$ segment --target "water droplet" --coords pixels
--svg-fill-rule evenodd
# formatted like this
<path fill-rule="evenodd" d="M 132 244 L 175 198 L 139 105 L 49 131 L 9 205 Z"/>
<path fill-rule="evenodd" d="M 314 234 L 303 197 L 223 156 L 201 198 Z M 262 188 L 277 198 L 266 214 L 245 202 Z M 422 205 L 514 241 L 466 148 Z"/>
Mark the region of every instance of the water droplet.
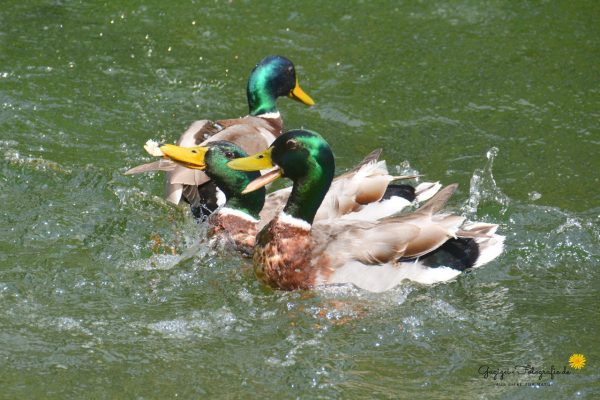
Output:
<path fill-rule="evenodd" d="M 469 214 L 475 214 L 482 200 L 494 202 L 502 206 L 500 213 L 504 213 L 508 210 L 509 199 L 497 186 L 492 172 L 493 162 L 499 151 L 497 147 L 491 147 L 486 154 L 488 161 L 483 169 L 478 169 L 474 171 L 470 184 L 470 195 L 466 205 L 463 208 L 463 212 Z"/>
<path fill-rule="evenodd" d="M 497 147 L 493 147 L 487 151 L 486 155 L 489 161 L 496 157 L 499 151 Z"/>

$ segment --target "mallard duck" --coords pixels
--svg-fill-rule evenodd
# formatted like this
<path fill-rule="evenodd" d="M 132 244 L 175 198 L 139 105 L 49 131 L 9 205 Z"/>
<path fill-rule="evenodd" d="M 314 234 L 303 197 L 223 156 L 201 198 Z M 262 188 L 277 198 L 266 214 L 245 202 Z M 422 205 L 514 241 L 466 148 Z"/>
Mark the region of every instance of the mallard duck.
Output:
<path fill-rule="evenodd" d="M 278 97 L 286 96 L 310 106 L 314 105 L 312 98 L 303 91 L 298 83 L 294 64 L 286 58 L 279 56 L 268 56 L 258 63 L 251 72 L 247 85 L 247 98 L 249 109 L 249 115 L 245 117 L 218 121 L 200 120 L 193 123 L 177 141 L 177 145 L 187 147 L 205 145 L 212 141 L 225 140 L 235 143 L 247 152 L 252 154 L 267 148 L 274 139 L 281 134 L 283 125 L 281 116 L 277 108 L 276 101 Z M 220 200 L 215 186 L 204 172 L 173 163 L 169 160 L 161 160 L 130 169 L 124 174 L 132 174 L 158 170 L 167 171 L 165 187 L 167 201 L 178 204 L 182 198 L 190 205 L 193 213 L 198 219 L 207 216 L 216 208 Z"/>
<path fill-rule="evenodd" d="M 384 218 L 377 221 L 357 221 L 345 219 L 313 221 L 332 181 L 335 165 L 333 154 L 328 144 L 318 133 L 302 130 L 292 130 L 278 137 L 268 149 L 255 155 L 230 161 L 227 165 L 234 169 L 253 171 L 278 167 L 267 174 L 271 178 L 260 177 L 258 183 L 251 183 L 244 192 L 257 189 L 266 181 L 285 176 L 293 181 L 292 192 L 283 210 L 258 233 L 254 251 L 255 272 L 260 280 L 275 288 L 286 290 L 304 289 L 333 284 L 353 284 L 368 291 L 380 292 L 390 289 L 407 279 L 425 284 L 431 284 L 452 279 L 466 269 L 478 267 L 496 258 L 502 251 L 504 237 L 496 234 L 497 224 L 465 223 L 465 217 L 440 212 L 458 186 L 449 184 L 413 213 Z"/>
<path fill-rule="evenodd" d="M 291 192 L 291 188 L 284 188 L 272 193 L 265 199 L 265 190 L 264 185 L 248 194 L 242 194 L 242 190 L 253 181 L 260 178 L 260 173 L 253 171 L 240 171 L 229 168 L 226 163 L 233 159 L 249 156 L 245 151 L 233 143 L 225 141 L 210 141 L 206 146 L 184 147 L 167 144 L 159 147 L 153 154 L 160 155 L 189 168 L 203 170 L 224 194 L 226 199 L 225 204 L 210 216 L 211 236 L 223 236 L 241 251 L 251 253 L 257 232 L 282 210 Z M 375 150 L 351 170 L 335 178 L 315 217 L 316 221 L 334 218 L 375 219 L 397 212 L 414 201 L 422 201 L 432 196 L 440 187 L 439 183 L 424 182 L 415 188 L 409 185 L 389 185 L 392 180 L 410 178 L 414 176 L 392 176 L 388 174 L 384 161 L 377 161 L 382 150 Z M 379 210 L 375 211 L 372 206 L 372 202 L 377 202 Z M 265 179 L 270 179 L 268 174 Z"/>

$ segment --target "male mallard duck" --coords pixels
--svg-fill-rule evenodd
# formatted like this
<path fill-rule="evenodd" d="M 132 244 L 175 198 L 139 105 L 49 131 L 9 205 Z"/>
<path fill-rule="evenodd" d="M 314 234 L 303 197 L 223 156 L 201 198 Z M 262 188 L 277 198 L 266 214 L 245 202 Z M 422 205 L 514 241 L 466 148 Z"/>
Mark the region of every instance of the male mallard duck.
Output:
<path fill-rule="evenodd" d="M 278 97 L 287 96 L 310 106 L 315 103 L 299 86 L 294 65 L 290 60 L 280 56 L 268 56 L 258 63 L 252 71 L 247 83 L 247 98 L 250 115 L 240 118 L 216 121 L 202 120 L 194 122 L 177 141 L 177 145 L 187 147 L 205 145 L 211 141 L 226 140 L 237 144 L 248 153 L 253 154 L 268 147 L 282 131 L 283 123 L 275 102 Z M 161 160 L 130 169 L 124 174 L 132 174 L 160 170 L 167 171 L 165 186 L 167 200 L 175 204 L 179 203 L 182 198 L 189 203 L 195 216 L 199 218 L 210 214 L 217 206 L 217 189 L 204 172 L 173 163 L 169 160 Z"/>
<path fill-rule="evenodd" d="M 191 168 L 203 170 L 224 194 L 226 199 L 226 203 L 209 217 L 212 236 L 226 236 L 238 249 L 251 254 L 257 232 L 282 210 L 291 192 L 290 188 L 282 189 L 270 194 L 265 201 L 265 193 L 264 184 L 255 191 L 242 195 L 242 190 L 254 180 L 260 180 L 260 173 L 234 170 L 228 167 L 226 163 L 234 159 L 248 156 L 243 149 L 233 143 L 225 141 L 213 141 L 204 146 L 199 146 L 188 148 L 167 144 L 160 147 L 157 153 L 175 162 Z M 376 150 L 370 154 L 351 170 L 336 178 L 329 190 L 315 217 L 316 220 L 336 218 L 375 219 L 396 213 L 414 200 L 421 201 L 432 196 L 441 186 L 437 183 L 421 183 L 416 189 L 408 185 L 388 185 L 392 180 L 412 177 L 395 177 L 388 174 L 384 161 L 377 161 L 381 150 Z M 377 202 L 379 210 L 373 211 L 371 202 Z"/>
<path fill-rule="evenodd" d="M 413 213 L 385 218 L 379 221 L 327 220 L 313 223 L 317 211 L 331 185 L 335 165 L 332 152 L 327 142 L 318 133 L 301 130 L 293 130 L 281 135 L 268 149 L 255 155 L 230 161 L 228 165 L 234 169 L 254 171 L 278 166 L 268 174 L 273 179 L 283 176 L 293 180 L 293 189 L 284 209 L 258 233 L 254 253 L 255 272 L 260 279 L 273 287 L 286 290 L 309 288 L 322 285 L 351 283 L 366 290 L 377 292 L 388 290 L 406 279 L 426 284 L 446 281 L 455 277 L 465 269 L 478 267 L 497 257 L 502 251 L 504 237 L 495 234 L 498 225 L 481 223 L 463 224 L 466 218 L 440 212 L 458 185 L 450 185 L 443 189 Z M 265 175 L 259 178 L 259 184 L 249 184 L 249 190 L 254 190 L 267 180 Z"/>

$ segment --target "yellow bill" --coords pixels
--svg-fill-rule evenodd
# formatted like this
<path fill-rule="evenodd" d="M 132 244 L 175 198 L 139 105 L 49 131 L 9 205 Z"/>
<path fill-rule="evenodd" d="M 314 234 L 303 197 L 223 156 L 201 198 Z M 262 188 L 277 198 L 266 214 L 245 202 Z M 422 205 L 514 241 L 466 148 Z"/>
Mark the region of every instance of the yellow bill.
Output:
<path fill-rule="evenodd" d="M 163 155 L 175 162 L 188 168 L 202 170 L 206 169 L 205 159 L 205 155 L 209 148 L 201 146 L 191 147 L 182 147 L 170 144 L 167 144 L 160 147 L 160 151 L 162 151 Z"/>
<path fill-rule="evenodd" d="M 247 157 L 234 159 L 226 164 L 230 167 L 235 170 L 248 171 L 258 171 L 271 168 L 274 166 L 272 162 L 271 157 L 272 148 L 270 147 L 264 151 Z"/>
<path fill-rule="evenodd" d="M 271 171 L 257 178 L 250 182 L 242 192 L 244 194 L 252 192 L 271 183 L 276 180 L 280 178 L 283 174 L 281 169 L 277 168 L 277 169 Z"/>
<path fill-rule="evenodd" d="M 289 94 L 289 97 L 302 103 L 306 105 L 311 106 L 315 104 L 314 100 L 307 94 L 305 93 L 299 85 L 297 78 L 295 86 Z"/>

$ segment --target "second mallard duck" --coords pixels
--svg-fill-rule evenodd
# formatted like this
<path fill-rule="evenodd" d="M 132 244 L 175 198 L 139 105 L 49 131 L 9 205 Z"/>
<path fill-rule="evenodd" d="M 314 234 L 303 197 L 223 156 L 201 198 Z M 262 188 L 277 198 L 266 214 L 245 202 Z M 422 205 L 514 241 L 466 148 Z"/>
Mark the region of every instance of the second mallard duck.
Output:
<path fill-rule="evenodd" d="M 465 217 L 440 212 L 458 185 L 448 185 L 415 212 L 377 221 L 329 220 L 313 223 L 316 213 L 332 182 L 335 166 L 333 154 L 327 143 L 318 133 L 296 129 L 282 135 L 265 151 L 249 157 L 234 160 L 227 163 L 232 169 L 254 171 L 278 166 L 270 175 L 274 177 L 287 177 L 293 181 L 292 191 L 284 209 L 259 232 L 255 243 L 254 263 L 257 276 L 272 287 L 286 290 L 303 289 L 324 285 L 350 283 L 367 290 L 377 292 L 388 290 L 406 279 L 426 284 L 446 281 L 457 276 L 465 269 L 478 267 L 494 259 L 502 252 L 504 237 L 496 234 L 497 225 L 482 223 L 464 224 Z M 262 176 L 257 184 L 250 184 L 250 190 L 257 190 L 266 180 Z"/>

